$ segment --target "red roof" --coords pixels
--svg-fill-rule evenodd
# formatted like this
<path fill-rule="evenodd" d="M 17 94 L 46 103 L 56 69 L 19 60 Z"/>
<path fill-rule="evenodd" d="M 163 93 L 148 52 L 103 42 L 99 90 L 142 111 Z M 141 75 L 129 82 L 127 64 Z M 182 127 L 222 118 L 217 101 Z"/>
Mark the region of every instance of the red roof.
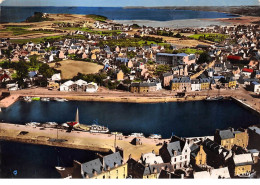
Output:
<path fill-rule="evenodd" d="M 241 56 L 231 55 L 227 56 L 227 59 L 232 60 L 241 60 L 243 58 Z"/>
<path fill-rule="evenodd" d="M 242 71 L 245 72 L 253 73 L 253 69 L 243 68 Z"/>

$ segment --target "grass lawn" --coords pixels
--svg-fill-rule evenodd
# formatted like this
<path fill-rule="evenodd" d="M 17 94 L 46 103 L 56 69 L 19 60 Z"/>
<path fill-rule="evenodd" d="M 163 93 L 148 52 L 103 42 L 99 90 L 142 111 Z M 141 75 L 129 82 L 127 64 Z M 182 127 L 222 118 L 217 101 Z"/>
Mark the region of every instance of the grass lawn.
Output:
<path fill-rule="evenodd" d="M 190 38 L 198 40 L 207 40 L 215 42 L 219 42 L 225 40 L 228 36 L 228 35 L 216 33 L 207 33 L 203 34 L 204 33 L 200 34 L 195 34 L 188 37 Z"/>
<path fill-rule="evenodd" d="M 61 73 L 62 80 L 63 79 L 70 79 L 77 75 L 79 73 L 86 74 L 90 74 L 99 72 L 99 70 L 104 68 L 104 66 L 89 62 L 73 60 L 67 60 L 59 62 L 61 65 L 62 66 L 55 69 L 63 71 Z M 53 63 L 49 64 L 50 67 L 54 67 L 55 65 L 55 63 Z"/>

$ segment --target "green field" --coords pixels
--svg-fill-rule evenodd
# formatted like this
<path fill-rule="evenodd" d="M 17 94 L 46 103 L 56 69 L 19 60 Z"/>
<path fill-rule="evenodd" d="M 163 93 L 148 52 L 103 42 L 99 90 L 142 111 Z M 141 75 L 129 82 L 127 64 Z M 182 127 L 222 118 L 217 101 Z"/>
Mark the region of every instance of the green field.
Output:
<path fill-rule="evenodd" d="M 201 50 L 200 50 L 189 48 L 182 48 L 184 49 L 174 50 L 174 52 L 179 53 L 194 54 L 201 54 L 205 51 Z"/>
<path fill-rule="evenodd" d="M 82 35 L 67 36 L 63 36 L 59 35 L 61 36 L 50 36 L 37 38 L 21 39 L 11 39 L 10 42 L 16 44 L 24 44 L 28 42 L 39 43 L 44 42 L 49 40 L 50 41 L 56 41 L 65 39 L 69 39 L 73 38 L 78 39 L 86 39 L 86 37 Z"/>
<path fill-rule="evenodd" d="M 220 42 L 226 39 L 227 37 L 228 39 L 228 35 L 216 33 L 207 33 L 203 34 L 195 34 L 188 37 L 193 39 L 200 40 L 207 40 L 215 42 Z"/>
<path fill-rule="evenodd" d="M 35 31 L 37 30 L 29 30 L 27 29 L 31 27 L 29 26 L 5 26 L 5 29 L 0 30 L 0 32 L 10 32 L 15 36 L 27 34 L 38 33 L 47 33 L 45 34 L 54 33 L 50 31 L 41 30 L 37 31 L 39 30 Z"/>
<path fill-rule="evenodd" d="M 75 31 L 77 30 L 86 32 L 96 34 L 102 35 L 111 36 L 114 34 L 119 34 L 123 32 L 119 30 L 113 30 L 101 31 L 97 31 L 89 28 L 77 27 L 65 27 L 60 29 L 69 30 L 75 30 Z"/>

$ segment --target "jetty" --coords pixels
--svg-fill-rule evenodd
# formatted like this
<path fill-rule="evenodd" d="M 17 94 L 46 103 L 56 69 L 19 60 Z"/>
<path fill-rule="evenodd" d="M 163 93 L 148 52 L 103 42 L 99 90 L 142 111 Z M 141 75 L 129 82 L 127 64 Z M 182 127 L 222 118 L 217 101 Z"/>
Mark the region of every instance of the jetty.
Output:
<path fill-rule="evenodd" d="M 123 149 L 124 153 L 124 160 L 126 161 L 131 153 L 131 157 L 137 160 L 139 159 L 142 153 L 146 153 L 154 151 L 158 154 L 161 146 L 159 143 L 163 143 L 164 141 L 169 142 L 169 139 L 161 139 L 139 138 L 142 145 L 134 145 L 130 142 L 135 138 L 133 137 L 119 135 L 96 133 L 85 132 L 79 131 L 74 131 L 68 132 L 64 129 L 37 127 L 22 125 L 6 123 L 0 123 L 0 140 L 26 143 L 31 144 L 45 145 L 57 147 L 63 147 L 77 149 L 87 150 L 101 152 L 106 152 L 115 151 L 115 147 L 119 147 Z"/>

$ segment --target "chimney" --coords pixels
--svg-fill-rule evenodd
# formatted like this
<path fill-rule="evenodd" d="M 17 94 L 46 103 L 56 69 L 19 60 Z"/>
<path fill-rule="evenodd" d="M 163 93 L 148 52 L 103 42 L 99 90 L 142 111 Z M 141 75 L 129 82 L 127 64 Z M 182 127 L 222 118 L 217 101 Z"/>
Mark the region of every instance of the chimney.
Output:
<path fill-rule="evenodd" d="M 129 154 L 129 158 L 127 159 L 131 159 L 131 154 Z"/>
<path fill-rule="evenodd" d="M 152 150 L 152 153 L 155 154 L 155 152 L 156 151 Z"/>

